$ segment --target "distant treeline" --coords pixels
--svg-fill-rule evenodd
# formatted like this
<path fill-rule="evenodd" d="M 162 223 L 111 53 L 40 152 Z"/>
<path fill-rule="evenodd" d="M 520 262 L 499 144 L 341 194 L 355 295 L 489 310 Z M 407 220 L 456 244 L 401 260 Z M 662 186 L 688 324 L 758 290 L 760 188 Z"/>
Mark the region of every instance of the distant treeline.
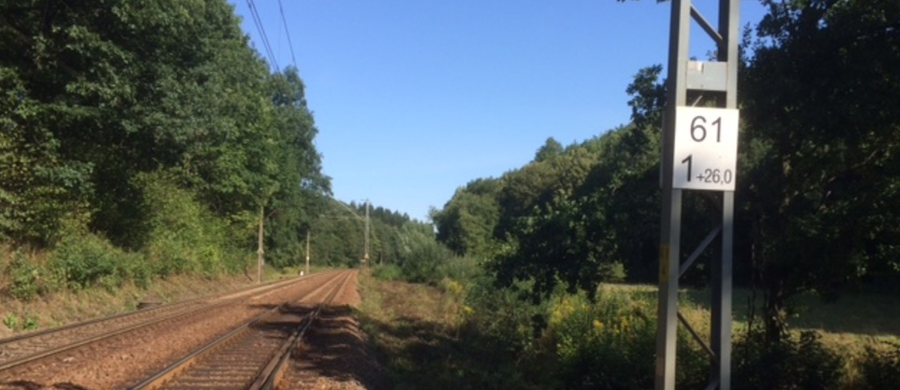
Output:
<path fill-rule="evenodd" d="M 430 272 L 437 264 L 452 257 L 452 253 L 435 241 L 433 226 L 429 223 L 412 219 L 407 215 L 378 206 L 369 206 L 369 245 L 366 249 L 366 203 L 356 203 L 344 204 L 329 198 L 320 197 L 315 199 L 311 208 L 317 210 L 315 219 L 310 228 L 310 251 L 311 262 L 318 265 L 345 266 L 359 266 L 363 261 L 367 248 L 369 256 L 368 265 L 391 265 L 401 267 L 412 280 L 425 281 L 422 272 Z"/>

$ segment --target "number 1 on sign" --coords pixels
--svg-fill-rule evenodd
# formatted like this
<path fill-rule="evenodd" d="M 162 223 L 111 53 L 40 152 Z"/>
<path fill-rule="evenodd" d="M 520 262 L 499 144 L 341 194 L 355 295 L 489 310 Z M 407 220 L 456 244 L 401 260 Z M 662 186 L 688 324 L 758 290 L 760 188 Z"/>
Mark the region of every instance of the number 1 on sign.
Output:
<path fill-rule="evenodd" d="M 692 159 L 692 155 L 688 155 L 685 159 L 681 161 L 683 165 L 685 162 L 687 165 L 686 179 L 689 183 L 691 181 L 691 177 Z"/>

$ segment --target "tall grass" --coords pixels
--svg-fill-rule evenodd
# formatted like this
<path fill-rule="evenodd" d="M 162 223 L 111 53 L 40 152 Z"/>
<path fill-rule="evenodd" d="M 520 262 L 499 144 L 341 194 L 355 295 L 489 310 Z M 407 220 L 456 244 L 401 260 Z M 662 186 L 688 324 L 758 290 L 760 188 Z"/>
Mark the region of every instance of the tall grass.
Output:
<path fill-rule="evenodd" d="M 591 302 L 582 294 L 557 296 L 550 309 L 548 325 L 542 337 L 549 339 L 542 345 L 550 345 L 554 350 L 560 368 L 557 373 L 562 388 L 641 389 L 653 388 L 654 376 L 656 328 L 655 308 L 656 302 L 645 296 L 631 295 L 618 291 L 609 291 L 602 294 L 596 302 Z M 701 387 L 707 371 L 704 352 L 690 338 L 686 332 L 679 332 L 678 355 L 679 363 L 678 378 L 679 387 L 690 388 Z"/>
<path fill-rule="evenodd" d="M 870 390 L 896 388 L 900 382 L 900 343 L 894 343 L 886 342 L 873 346 L 868 346 L 864 354 L 858 363 L 861 378 L 858 385 L 859 389 L 866 390 Z"/>
<path fill-rule="evenodd" d="M 652 288 L 603 286 L 594 302 L 585 293 L 573 294 L 557 291 L 548 299 L 536 302 L 525 299 L 528 282 L 509 288 L 497 288 L 491 275 L 487 274 L 472 259 L 454 259 L 439 266 L 434 276 L 443 278 L 437 285 L 444 293 L 442 307 L 446 333 L 435 337 L 450 338 L 454 344 L 449 350 L 465 352 L 464 356 L 448 355 L 441 368 L 454 367 L 460 377 L 471 378 L 471 382 L 434 384 L 434 388 L 474 388 L 491 382 L 491 388 L 506 389 L 536 388 L 547 389 L 645 389 L 654 387 L 656 324 L 656 295 Z M 748 328 L 744 321 L 736 328 L 733 343 L 732 389 L 763 389 L 782 390 L 805 389 L 893 389 L 900 380 L 900 344 L 885 344 L 877 348 L 865 348 L 865 354 L 847 354 L 824 341 L 819 333 L 811 331 L 793 332 L 776 342 L 765 342 L 759 329 Z M 678 388 L 705 388 L 709 377 L 710 361 L 705 352 L 683 328 L 679 326 L 676 379 Z M 684 316 L 702 334 L 710 329 L 708 308 L 693 301 L 695 294 L 683 294 L 680 303 Z M 430 367 L 405 367 L 403 373 L 434 369 Z M 398 269 L 383 273 L 396 276 Z"/>

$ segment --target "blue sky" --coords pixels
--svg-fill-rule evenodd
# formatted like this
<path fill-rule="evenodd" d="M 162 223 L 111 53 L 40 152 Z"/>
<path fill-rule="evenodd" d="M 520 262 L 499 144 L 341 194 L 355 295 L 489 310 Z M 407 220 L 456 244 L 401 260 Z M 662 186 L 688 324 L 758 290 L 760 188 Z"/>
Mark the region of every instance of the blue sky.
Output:
<path fill-rule="evenodd" d="M 576 0 L 560 2 L 533 0 L 460 0 L 450 1 L 396 0 L 282 0 L 281 4 L 299 72 L 306 85 L 307 99 L 319 130 L 316 145 L 323 157 L 323 171 L 331 177 L 335 197 L 346 202 L 368 199 L 373 203 L 425 221 L 430 206 L 441 208 L 459 187 L 479 177 L 494 177 L 526 164 L 549 136 L 566 145 L 595 137 L 630 120 L 625 89 L 640 68 L 666 62 L 670 4 L 648 0 L 620 3 L 613 0 Z M 282 67 L 292 64 L 290 47 L 277 0 L 254 0 L 277 64 Z M 258 51 L 266 56 L 246 0 L 230 0 Z M 741 25 L 758 22 L 764 11 L 756 0 L 742 0 Z M 712 46 L 696 27 L 692 35 L 692 54 L 703 59 Z M 698 0 L 697 7 L 715 24 L 715 0 Z"/>

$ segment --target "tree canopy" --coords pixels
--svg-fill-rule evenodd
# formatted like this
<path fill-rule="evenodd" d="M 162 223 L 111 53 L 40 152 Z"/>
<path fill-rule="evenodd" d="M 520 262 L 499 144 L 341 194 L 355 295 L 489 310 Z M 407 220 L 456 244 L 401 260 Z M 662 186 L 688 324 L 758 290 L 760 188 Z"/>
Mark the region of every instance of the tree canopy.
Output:
<path fill-rule="evenodd" d="M 330 192 L 329 179 L 321 173 L 321 157 L 312 143 L 318 131 L 304 95 L 304 84 L 294 67 L 272 72 L 244 35 L 232 6 L 224 0 L 156 1 L 119 0 L 98 4 L 87 2 L 66 3 L 31 0 L 0 3 L 0 172 L 0 238 L 24 244 L 52 247 L 63 235 L 66 223 L 83 226 L 130 250 L 145 248 L 153 236 L 148 222 L 158 210 L 150 207 L 156 182 L 163 181 L 185 191 L 190 200 L 228 224 L 235 237 L 251 244 L 260 206 L 273 221 L 267 228 L 267 242 L 275 256 L 298 253 L 297 237 L 311 221 L 304 208 L 310 196 Z"/>

